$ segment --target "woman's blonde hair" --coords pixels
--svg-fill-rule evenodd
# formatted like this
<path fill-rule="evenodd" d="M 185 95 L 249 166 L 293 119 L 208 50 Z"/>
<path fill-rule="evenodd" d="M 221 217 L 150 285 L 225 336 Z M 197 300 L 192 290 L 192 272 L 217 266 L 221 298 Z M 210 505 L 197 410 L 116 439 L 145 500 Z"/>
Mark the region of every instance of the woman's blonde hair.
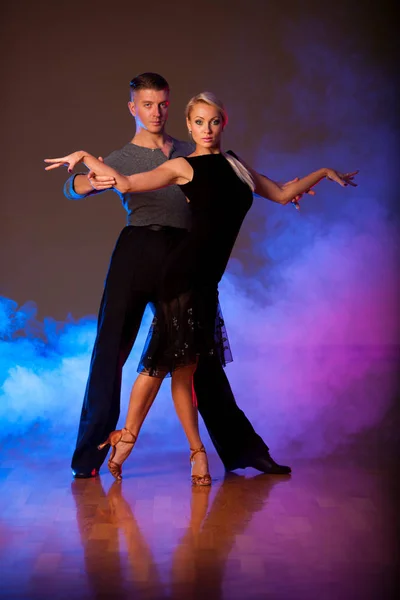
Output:
<path fill-rule="evenodd" d="M 206 91 L 199 94 L 190 99 L 186 107 L 185 112 L 186 119 L 190 121 L 190 115 L 194 106 L 199 103 L 201 103 L 213 106 L 217 109 L 221 117 L 223 129 L 228 122 L 228 114 L 222 102 L 211 92 Z M 228 161 L 239 178 L 245 183 L 254 191 L 255 187 L 254 181 L 249 171 L 238 159 L 227 153 L 222 153 Z"/>

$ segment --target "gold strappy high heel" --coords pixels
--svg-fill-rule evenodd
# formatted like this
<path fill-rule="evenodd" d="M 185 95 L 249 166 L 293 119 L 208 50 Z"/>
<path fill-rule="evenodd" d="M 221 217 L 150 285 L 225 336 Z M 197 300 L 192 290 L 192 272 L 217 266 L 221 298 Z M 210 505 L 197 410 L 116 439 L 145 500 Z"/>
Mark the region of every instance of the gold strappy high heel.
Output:
<path fill-rule="evenodd" d="M 210 486 L 212 482 L 210 474 L 206 473 L 205 475 L 191 475 L 192 485 L 199 486 Z M 204 446 L 199 447 L 201 448 L 195 449 L 190 448 L 191 452 L 190 457 L 190 461 L 192 467 L 195 460 L 193 460 L 196 454 L 201 452 L 206 454 L 206 450 L 205 450 Z"/>
<path fill-rule="evenodd" d="M 131 452 L 136 441 L 136 436 L 130 432 L 126 427 L 121 430 L 117 430 L 110 433 L 106 441 L 98 446 L 99 450 L 103 448 L 108 444 L 110 444 L 112 448 L 112 452 L 107 464 L 109 470 L 115 479 L 120 480 L 122 479 L 122 465 Z M 123 458 L 122 462 L 120 464 L 113 461 L 115 455 L 117 450 L 117 445 L 121 442 L 125 444 L 129 444 L 132 446 Z M 127 435 L 134 439 L 127 440 L 122 438 Z"/>

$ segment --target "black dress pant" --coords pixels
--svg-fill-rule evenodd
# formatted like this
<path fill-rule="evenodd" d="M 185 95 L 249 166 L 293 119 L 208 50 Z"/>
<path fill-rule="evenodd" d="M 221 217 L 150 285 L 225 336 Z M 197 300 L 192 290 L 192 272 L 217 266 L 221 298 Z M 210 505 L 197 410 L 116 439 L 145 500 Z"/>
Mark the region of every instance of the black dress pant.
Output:
<path fill-rule="evenodd" d="M 76 471 L 89 471 L 100 468 L 108 452 L 108 446 L 100 452 L 97 448 L 116 427 L 120 412 L 120 397 L 122 369 L 130 353 L 138 333 L 146 305 L 155 300 L 166 256 L 185 238 L 186 231 L 173 228 L 164 228 L 158 231 L 143 227 L 127 226 L 121 233 L 112 256 L 99 312 L 97 332 L 83 404 L 76 447 L 72 460 L 72 468 Z M 251 457 L 268 454 L 268 448 L 237 405 L 222 366 L 217 358 L 200 359 L 194 380 L 194 384 L 200 413 L 218 453 L 227 469 L 245 467 Z"/>

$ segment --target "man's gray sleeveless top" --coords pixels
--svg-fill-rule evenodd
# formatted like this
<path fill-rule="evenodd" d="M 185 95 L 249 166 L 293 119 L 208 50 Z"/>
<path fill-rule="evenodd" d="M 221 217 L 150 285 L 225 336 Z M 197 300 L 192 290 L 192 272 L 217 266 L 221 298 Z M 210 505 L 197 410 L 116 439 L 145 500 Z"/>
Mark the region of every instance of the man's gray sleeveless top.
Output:
<path fill-rule="evenodd" d="M 179 228 L 190 229 L 190 212 L 184 195 L 178 186 L 174 185 L 156 191 L 124 194 L 117 192 L 127 213 L 127 224 L 137 226 L 156 225 L 169 226 Z M 128 143 L 122 148 L 113 152 L 103 161 L 124 175 L 130 175 L 154 169 L 170 159 L 185 156 L 193 152 L 194 146 L 190 143 L 170 138 L 174 142 L 168 159 L 160 149 L 151 149 Z M 68 179 L 64 187 L 64 194 L 69 199 L 81 199 L 85 197 L 76 193 L 73 187 L 74 175 Z"/>

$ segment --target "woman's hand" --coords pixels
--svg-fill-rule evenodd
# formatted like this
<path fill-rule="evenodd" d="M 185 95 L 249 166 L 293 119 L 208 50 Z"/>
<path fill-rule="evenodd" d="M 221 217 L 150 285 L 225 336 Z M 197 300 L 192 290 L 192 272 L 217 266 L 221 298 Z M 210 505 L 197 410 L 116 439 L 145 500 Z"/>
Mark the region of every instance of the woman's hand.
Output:
<path fill-rule="evenodd" d="M 45 159 L 44 162 L 51 163 L 44 169 L 47 171 L 58 168 L 63 166 L 67 167 L 69 173 L 72 173 L 74 167 L 78 164 L 83 161 L 84 157 L 88 155 L 83 151 L 78 151 L 63 157 L 50 159 L 52 158 Z"/>
<path fill-rule="evenodd" d="M 357 188 L 357 184 L 353 181 L 354 177 L 358 174 L 358 170 L 354 172 L 348 173 L 343 174 L 332 169 L 326 169 L 326 178 L 337 183 L 343 187 L 350 185 Z"/>
<path fill-rule="evenodd" d="M 73 169 L 78 163 L 83 162 L 89 170 L 88 177 L 92 187 L 97 191 L 101 191 L 113 187 L 123 193 L 129 191 L 130 182 L 128 177 L 123 176 L 114 169 L 108 165 L 104 164 L 103 159 L 100 157 L 99 159 L 84 151 L 79 151 L 63 157 L 51 159 L 45 159 L 45 163 L 50 163 L 45 170 L 51 170 L 63 166 L 67 166 L 68 172 L 72 172 Z M 153 186 L 151 189 L 155 189 Z"/>

